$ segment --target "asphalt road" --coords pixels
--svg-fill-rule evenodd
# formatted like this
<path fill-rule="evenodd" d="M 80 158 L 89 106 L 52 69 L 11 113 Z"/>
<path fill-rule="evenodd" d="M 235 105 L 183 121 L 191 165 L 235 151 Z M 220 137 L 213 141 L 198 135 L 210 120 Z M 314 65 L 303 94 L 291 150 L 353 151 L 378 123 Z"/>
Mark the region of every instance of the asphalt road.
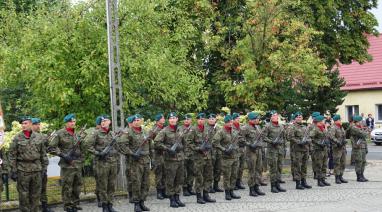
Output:
<path fill-rule="evenodd" d="M 378 146 L 373 143 L 374 144 L 368 144 L 368 149 L 367 160 L 382 160 L 382 146 Z M 347 148 L 347 155 L 350 159 L 351 152 L 351 148 Z"/>

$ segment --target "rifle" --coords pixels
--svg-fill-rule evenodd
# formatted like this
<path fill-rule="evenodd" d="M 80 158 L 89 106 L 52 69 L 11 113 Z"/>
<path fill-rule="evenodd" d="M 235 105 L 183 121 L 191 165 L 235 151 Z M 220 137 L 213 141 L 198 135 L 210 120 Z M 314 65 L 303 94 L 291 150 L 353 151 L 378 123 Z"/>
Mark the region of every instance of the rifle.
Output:
<path fill-rule="evenodd" d="M 211 144 L 209 142 L 209 136 L 203 141 L 203 142 L 200 148 L 205 154 L 209 152 L 211 149 Z M 216 122 L 213 128 L 209 130 L 207 134 L 209 135 L 213 130 L 215 130 L 215 129 L 217 125 L 217 124 Z"/>
<path fill-rule="evenodd" d="M 107 156 L 110 152 L 116 142 L 117 137 L 119 137 L 121 133 L 121 131 L 119 132 L 115 133 L 117 134 L 112 135 L 112 140 L 101 152 L 101 154 L 103 158 Z"/>
<path fill-rule="evenodd" d="M 275 139 L 276 140 L 273 140 L 272 144 L 276 145 L 281 144 L 280 138 L 281 140 L 281 135 L 282 135 L 285 129 L 285 125 L 284 125 L 278 135 Z"/>
<path fill-rule="evenodd" d="M 227 152 L 231 152 L 232 150 L 236 150 L 237 147 L 236 146 L 237 142 L 238 144 L 239 133 L 239 131 L 232 140 L 234 141 L 229 145 L 229 146 L 227 150 Z"/>
<path fill-rule="evenodd" d="M 182 146 L 181 141 L 184 135 L 190 131 L 191 126 L 189 126 L 186 130 L 182 131 L 182 133 L 180 134 L 178 139 L 176 139 L 176 142 L 172 145 L 170 149 L 172 152 L 176 152 L 179 147 Z"/>
<path fill-rule="evenodd" d="M 135 152 L 134 154 L 137 155 L 141 155 L 143 147 L 150 139 L 152 139 L 153 136 L 155 131 L 156 131 L 157 127 L 157 125 L 151 132 L 148 136 L 144 135 L 144 138 L 143 143 L 142 141 L 138 148 Z"/>
<path fill-rule="evenodd" d="M 308 126 L 307 126 L 304 132 L 304 134 L 303 138 L 299 144 L 303 145 L 307 143 L 308 134 L 309 130 L 308 131 Z"/>
<path fill-rule="evenodd" d="M 79 146 L 80 146 L 81 142 L 81 138 L 84 133 L 86 129 L 87 124 L 85 124 L 81 129 L 79 133 L 78 132 L 78 136 L 74 135 L 72 136 L 75 138 L 76 142 L 75 144 L 64 157 L 70 157 L 71 159 L 69 163 L 71 165 L 73 165 L 73 160 L 78 159 L 79 155 L 76 154 L 76 151 Z"/>

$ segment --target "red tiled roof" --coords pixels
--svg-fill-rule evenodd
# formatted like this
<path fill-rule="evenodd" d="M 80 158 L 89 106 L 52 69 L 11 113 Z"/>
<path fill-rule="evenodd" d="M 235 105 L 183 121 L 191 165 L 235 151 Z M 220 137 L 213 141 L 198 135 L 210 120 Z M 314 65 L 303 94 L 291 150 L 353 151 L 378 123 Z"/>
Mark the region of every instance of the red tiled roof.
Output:
<path fill-rule="evenodd" d="M 368 41 L 369 39 L 370 46 L 368 50 L 369 54 L 372 55 L 373 59 L 371 62 L 368 62 L 361 65 L 357 61 L 347 65 L 341 64 L 339 66 L 340 75 L 344 78 L 346 82 L 345 86 L 340 89 L 343 90 L 353 90 L 376 89 L 382 89 L 382 36 L 377 37 L 373 36 L 368 36 Z"/>

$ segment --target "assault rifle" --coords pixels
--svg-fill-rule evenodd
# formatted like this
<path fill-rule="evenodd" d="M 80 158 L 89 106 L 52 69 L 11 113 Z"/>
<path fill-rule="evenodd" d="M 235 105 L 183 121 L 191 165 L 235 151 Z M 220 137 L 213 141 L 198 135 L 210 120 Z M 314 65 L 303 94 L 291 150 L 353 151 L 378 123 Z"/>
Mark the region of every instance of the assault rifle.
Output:
<path fill-rule="evenodd" d="M 279 139 L 281 139 L 281 135 L 282 135 L 285 129 L 285 125 L 284 125 L 278 135 L 273 141 L 272 144 L 277 145 L 282 143 L 283 142 Z"/>
<path fill-rule="evenodd" d="M 79 147 L 81 143 L 81 136 L 82 138 L 84 134 L 86 129 L 87 124 L 85 124 L 81 129 L 79 133 L 78 132 L 78 136 L 74 134 L 73 137 L 75 138 L 76 142 L 72 148 L 70 149 L 68 153 L 63 155 L 62 157 L 68 164 L 73 165 L 73 160 L 74 160 L 78 159 L 79 155 L 76 152 Z"/>
<path fill-rule="evenodd" d="M 118 136 L 119 137 L 121 135 L 121 131 L 118 132 L 113 135 L 112 136 L 112 141 L 101 151 L 100 156 L 102 158 L 104 158 L 109 154 L 113 147 L 116 142 Z"/>
<path fill-rule="evenodd" d="M 249 144 L 248 146 L 253 149 L 257 149 L 256 148 L 261 146 L 261 144 L 258 144 L 261 142 L 261 138 L 263 135 L 263 131 L 259 131 L 256 127 L 256 130 L 258 133 L 254 140 L 256 141 L 252 144 Z"/>
<path fill-rule="evenodd" d="M 182 131 L 182 133 L 180 134 L 178 138 L 176 138 L 176 142 L 171 146 L 170 151 L 174 153 L 180 148 L 182 147 L 181 140 L 182 140 L 184 135 L 190 131 L 191 127 L 190 125 L 187 129 L 186 127 L 186 130 Z"/>
<path fill-rule="evenodd" d="M 142 154 L 143 148 L 146 143 L 151 139 L 152 139 L 153 136 L 155 131 L 156 131 L 157 127 L 157 125 L 151 132 L 148 136 L 144 135 L 144 139 L 140 144 L 138 148 L 135 152 L 134 155 L 139 158 Z"/>
<path fill-rule="evenodd" d="M 305 129 L 303 138 L 300 142 L 299 144 L 303 145 L 309 142 L 306 140 L 308 139 L 308 135 L 309 129 L 308 131 L 308 126 L 306 126 L 306 129 Z"/>
<path fill-rule="evenodd" d="M 209 142 L 209 135 L 203 142 L 200 147 L 201 150 L 205 153 L 209 152 L 210 151 L 212 147 L 210 143 Z M 215 131 L 215 129 L 217 125 L 217 123 L 215 123 L 214 127 L 208 131 L 208 136 L 214 129 Z"/>

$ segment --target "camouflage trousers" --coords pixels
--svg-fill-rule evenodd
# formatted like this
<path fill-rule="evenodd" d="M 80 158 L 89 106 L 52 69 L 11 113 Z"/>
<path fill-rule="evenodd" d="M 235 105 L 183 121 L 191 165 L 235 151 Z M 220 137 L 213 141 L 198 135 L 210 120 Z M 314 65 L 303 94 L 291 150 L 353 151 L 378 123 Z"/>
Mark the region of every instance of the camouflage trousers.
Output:
<path fill-rule="evenodd" d="M 131 167 L 130 158 L 128 157 L 127 156 L 125 161 L 126 165 L 125 173 L 127 185 L 127 190 L 128 192 L 132 192 L 132 186 L 131 175 L 131 171 L 130 173 Z M 128 197 L 131 198 L 133 197 Z"/>
<path fill-rule="evenodd" d="M 212 161 L 213 171 L 213 179 L 215 182 L 219 182 L 222 174 L 222 158 L 220 153 L 214 152 L 213 153 Z"/>
<path fill-rule="evenodd" d="M 48 202 L 47 193 L 47 187 L 48 177 L 46 173 L 47 173 L 45 169 L 44 175 L 43 173 L 42 177 L 41 175 L 42 179 L 41 192 L 41 196 L 40 201 L 43 202 Z"/>
<path fill-rule="evenodd" d="M 184 183 L 184 161 L 176 161 L 166 160 L 164 166 L 166 179 L 165 177 L 165 181 L 166 193 L 169 197 L 175 194 L 179 194 Z"/>
<path fill-rule="evenodd" d="M 336 176 L 343 175 L 344 173 L 346 162 L 346 149 L 344 148 L 338 149 L 334 149 L 333 147 L 333 153 L 334 169 L 334 173 Z"/>
<path fill-rule="evenodd" d="M 245 164 L 246 160 L 245 155 L 245 148 L 241 147 L 238 150 L 239 159 L 238 164 L 238 174 L 236 179 L 241 181 L 242 180 L 243 172 L 245 168 Z"/>
<path fill-rule="evenodd" d="M 354 155 L 355 165 L 355 169 L 356 173 L 363 173 L 365 169 L 366 163 L 366 149 L 355 149 L 353 148 Z"/>
<path fill-rule="evenodd" d="M 295 178 L 295 174 L 296 170 L 294 169 L 297 168 L 293 165 L 295 160 L 295 152 L 293 146 L 294 145 L 290 145 L 290 152 L 291 168 L 291 173 L 294 180 Z"/>
<path fill-rule="evenodd" d="M 232 190 L 234 189 L 237 177 L 238 167 L 239 163 L 238 165 L 239 160 L 237 159 L 225 159 L 223 158 L 221 162 L 222 162 L 222 167 L 223 179 L 224 189 L 227 190 Z"/>
<path fill-rule="evenodd" d="M 261 149 L 262 155 L 262 172 L 264 172 L 268 171 L 268 164 L 266 156 L 266 151 L 265 147 Z"/>
<path fill-rule="evenodd" d="M 269 166 L 270 178 L 271 183 L 275 183 L 280 180 L 281 180 L 282 162 L 283 158 L 283 154 L 279 153 L 279 151 L 272 150 L 268 148 L 267 156 L 268 166 Z"/>
<path fill-rule="evenodd" d="M 138 161 L 133 161 L 135 160 L 131 161 L 131 172 L 132 192 L 132 198 L 134 202 L 145 201 L 148 194 L 149 188 L 149 180 L 150 166 L 148 162 Z"/>
<path fill-rule="evenodd" d="M 193 186 L 195 177 L 194 168 L 194 160 L 188 158 L 184 160 L 184 185 L 182 186 L 186 187 L 189 186 Z"/>
<path fill-rule="evenodd" d="M 322 179 L 326 177 L 327 164 L 328 158 L 328 153 L 327 149 L 321 150 L 317 150 L 317 149 L 313 151 L 313 153 L 314 157 L 312 157 L 313 161 L 312 160 L 313 171 L 316 173 L 317 179 Z"/>
<path fill-rule="evenodd" d="M 212 160 L 210 159 L 196 159 L 195 161 L 194 159 L 194 163 L 195 183 L 195 192 L 200 193 L 204 190 L 208 190 L 212 183 L 213 179 L 213 173 Z"/>
<path fill-rule="evenodd" d="M 96 162 L 96 174 L 98 179 L 96 181 L 98 189 L 99 199 L 100 197 L 100 202 L 105 203 L 112 203 L 113 201 L 115 191 L 116 187 L 116 183 L 118 172 L 118 166 L 117 162 L 112 162 L 100 160 Z"/>
<path fill-rule="evenodd" d="M 95 193 L 98 198 L 99 194 L 98 187 L 99 183 L 98 180 L 99 178 L 97 176 L 97 172 L 95 171 L 93 172 L 96 183 L 95 189 Z M 97 165 L 97 160 L 93 159 L 93 167 L 96 167 Z"/>
<path fill-rule="evenodd" d="M 307 171 L 307 165 L 309 158 L 309 152 L 307 151 L 295 151 L 293 155 L 294 155 L 294 159 L 292 165 L 294 171 L 294 175 L 293 175 L 295 180 L 299 180 L 306 179 Z"/>
<path fill-rule="evenodd" d="M 262 173 L 262 153 L 260 148 L 254 150 L 248 149 L 247 149 L 246 153 L 246 157 L 248 169 L 248 186 L 251 187 L 256 185 L 260 185 Z"/>
<path fill-rule="evenodd" d="M 155 163 L 154 171 L 155 175 L 155 180 L 156 188 L 159 189 L 164 189 L 165 187 L 165 177 L 164 164 L 164 160 L 162 155 L 155 154 L 157 155 L 153 156 L 155 157 L 154 163 Z"/>
<path fill-rule="evenodd" d="M 64 205 L 65 209 L 73 207 L 79 204 L 80 200 L 80 195 L 82 183 L 83 183 L 82 178 L 82 172 L 81 168 L 66 168 L 62 167 L 61 169 L 62 191 L 62 198 Z"/>
<path fill-rule="evenodd" d="M 40 171 L 34 172 L 28 172 L 18 171 L 17 188 L 17 190 L 19 194 L 19 210 L 22 212 L 38 212 L 39 210 L 39 205 L 41 193 L 41 185 L 42 181 L 41 177 L 41 173 Z"/>

